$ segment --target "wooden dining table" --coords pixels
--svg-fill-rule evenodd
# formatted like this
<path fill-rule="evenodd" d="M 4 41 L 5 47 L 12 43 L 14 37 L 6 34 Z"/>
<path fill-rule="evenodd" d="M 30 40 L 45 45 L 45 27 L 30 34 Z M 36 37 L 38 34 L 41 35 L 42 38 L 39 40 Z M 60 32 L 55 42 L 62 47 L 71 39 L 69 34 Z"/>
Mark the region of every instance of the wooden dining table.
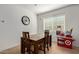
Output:
<path fill-rule="evenodd" d="M 33 34 L 35 35 L 30 35 L 30 42 L 32 46 L 33 44 L 34 48 L 34 53 L 37 54 L 38 54 L 38 49 L 39 51 L 38 46 L 38 45 L 42 43 L 43 41 L 44 43 L 44 34 Z M 49 35 L 49 46 L 51 47 L 52 44 L 51 35 Z M 21 48 L 21 53 L 24 49 L 25 48 Z M 23 41 L 20 42 L 23 43 Z M 22 44 L 21 46 L 23 46 Z"/>

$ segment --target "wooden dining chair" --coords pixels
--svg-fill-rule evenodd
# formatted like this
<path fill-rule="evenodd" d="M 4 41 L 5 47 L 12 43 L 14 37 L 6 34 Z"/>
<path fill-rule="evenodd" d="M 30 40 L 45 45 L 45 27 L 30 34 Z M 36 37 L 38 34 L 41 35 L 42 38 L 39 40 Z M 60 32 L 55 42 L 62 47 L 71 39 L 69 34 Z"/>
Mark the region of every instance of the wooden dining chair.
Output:
<path fill-rule="evenodd" d="M 25 54 L 26 50 L 27 47 L 27 53 L 31 54 L 29 53 L 31 53 L 30 47 L 31 47 L 30 41 L 27 37 L 27 41 L 26 38 L 22 37 L 21 38 L 21 54 Z"/>
<path fill-rule="evenodd" d="M 41 50 L 44 52 L 45 55 L 47 50 L 49 51 L 49 46 L 48 44 L 49 42 L 48 39 L 49 39 L 49 32 L 44 32 L 44 38 L 43 38 L 43 42 L 42 43 L 40 43 L 39 48 Z M 46 49 L 48 49 L 46 50 Z"/>
<path fill-rule="evenodd" d="M 23 37 L 21 37 L 21 49 L 22 53 L 24 53 L 27 51 L 29 53 L 33 52 L 31 51 L 31 47 L 30 38 L 29 32 L 22 32 Z M 25 52 L 25 48 L 27 48 L 27 50 Z"/>

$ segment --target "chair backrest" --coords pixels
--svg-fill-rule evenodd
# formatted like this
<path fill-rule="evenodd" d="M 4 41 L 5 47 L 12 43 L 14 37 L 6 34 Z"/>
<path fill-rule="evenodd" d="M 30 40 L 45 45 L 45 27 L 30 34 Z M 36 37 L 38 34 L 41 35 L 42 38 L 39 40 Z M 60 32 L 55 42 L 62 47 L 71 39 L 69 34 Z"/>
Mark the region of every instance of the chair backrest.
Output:
<path fill-rule="evenodd" d="M 49 35 L 49 30 L 45 30 L 44 35 L 45 33 L 45 36 Z"/>
<path fill-rule="evenodd" d="M 26 38 L 30 38 L 29 33 L 30 32 L 22 32 L 23 37 Z"/>
<path fill-rule="evenodd" d="M 49 37 L 49 31 L 47 30 L 46 29 L 44 33 L 45 37 L 45 42 L 48 43 Z"/>

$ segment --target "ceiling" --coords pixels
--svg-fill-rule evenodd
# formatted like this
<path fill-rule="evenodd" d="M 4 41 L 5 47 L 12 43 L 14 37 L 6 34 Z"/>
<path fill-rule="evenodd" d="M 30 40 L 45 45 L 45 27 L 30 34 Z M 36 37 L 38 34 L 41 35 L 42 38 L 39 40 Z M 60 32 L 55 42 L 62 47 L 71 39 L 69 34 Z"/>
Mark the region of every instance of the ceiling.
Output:
<path fill-rule="evenodd" d="M 68 4 L 22 4 L 18 6 L 21 6 L 28 9 L 33 12 L 37 14 L 49 11 L 53 10 L 64 7 L 70 5 Z"/>

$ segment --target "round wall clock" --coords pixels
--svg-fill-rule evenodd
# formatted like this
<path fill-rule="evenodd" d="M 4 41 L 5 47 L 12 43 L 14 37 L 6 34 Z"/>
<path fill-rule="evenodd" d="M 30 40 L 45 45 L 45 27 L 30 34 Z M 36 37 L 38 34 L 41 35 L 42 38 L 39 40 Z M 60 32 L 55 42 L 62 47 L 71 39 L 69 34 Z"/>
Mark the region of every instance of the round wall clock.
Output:
<path fill-rule="evenodd" d="M 28 16 L 23 16 L 21 20 L 24 25 L 26 25 L 30 24 L 30 20 Z"/>

